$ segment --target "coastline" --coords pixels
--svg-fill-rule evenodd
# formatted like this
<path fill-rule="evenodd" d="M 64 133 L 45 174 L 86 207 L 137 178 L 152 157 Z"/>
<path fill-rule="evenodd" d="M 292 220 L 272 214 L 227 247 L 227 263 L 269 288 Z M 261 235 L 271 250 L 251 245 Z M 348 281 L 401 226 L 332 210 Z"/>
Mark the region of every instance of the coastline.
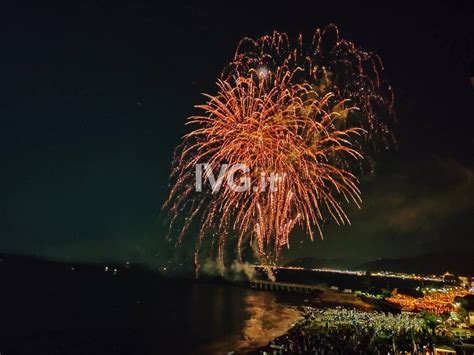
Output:
<path fill-rule="evenodd" d="M 267 345 L 270 341 L 291 331 L 295 325 L 303 319 L 304 313 L 299 307 L 275 303 L 270 311 L 256 307 L 252 311 L 252 317 L 247 321 L 244 329 L 243 338 L 239 342 L 236 351 L 239 353 L 249 353 L 256 350 L 261 347 Z"/>
<path fill-rule="evenodd" d="M 369 312 L 381 309 L 380 305 L 350 294 L 346 294 L 327 289 L 303 301 L 286 303 L 284 302 L 277 304 L 287 311 L 279 313 L 276 319 L 272 319 L 271 323 L 273 328 L 265 329 L 262 326 L 262 319 L 256 319 L 252 318 L 248 320 L 248 325 L 255 323 L 253 331 L 249 333 L 245 340 L 241 340 L 235 350 L 235 354 L 258 354 L 260 350 L 268 346 L 273 341 L 278 338 L 291 334 L 304 325 L 306 321 L 306 307 L 314 309 L 323 308 L 341 307 Z M 263 291 L 273 294 L 273 291 Z M 266 315 L 271 319 L 273 315 Z M 264 314 L 265 310 L 258 311 Z M 257 334 L 257 336 L 252 336 L 252 334 Z"/>
<path fill-rule="evenodd" d="M 326 289 L 320 293 L 314 295 L 308 299 L 292 300 L 274 300 L 271 307 L 264 307 L 260 304 L 246 308 L 252 316 L 246 322 L 242 338 L 236 341 L 235 354 L 256 354 L 262 348 L 266 347 L 275 339 L 291 333 L 305 322 L 305 307 L 318 308 L 334 307 L 339 306 L 358 309 L 365 311 L 370 311 L 378 309 L 377 305 L 350 294 L 345 294 Z M 262 291 L 272 295 L 277 295 L 277 292 L 269 291 Z"/>
<path fill-rule="evenodd" d="M 198 354 L 227 354 L 231 353 L 238 354 L 251 354 L 266 346 L 274 339 L 285 335 L 292 331 L 295 326 L 304 320 L 304 310 L 299 306 L 280 303 L 273 298 L 272 303 L 262 304 L 259 297 L 250 295 L 246 309 L 249 314 L 249 318 L 245 320 L 241 333 L 220 340 L 204 346 L 197 351 Z M 269 297 L 275 298 L 272 293 L 268 293 Z"/>

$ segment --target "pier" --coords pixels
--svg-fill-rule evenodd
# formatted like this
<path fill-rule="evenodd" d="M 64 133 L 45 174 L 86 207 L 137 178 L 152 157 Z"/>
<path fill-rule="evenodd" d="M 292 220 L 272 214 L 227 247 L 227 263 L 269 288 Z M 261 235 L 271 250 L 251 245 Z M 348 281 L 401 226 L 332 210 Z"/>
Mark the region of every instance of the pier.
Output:
<path fill-rule="evenodd" d="M 292 283 L 278 282 L 267 281 L 259 280 L 255 280 L 250 282 L 250 287 L 254 289 L 261 290 L 278 291 L 282 291 L 294 293 L 306 293 L 308 294 L 323 291 L 324 289 L 319 286 L 308 285 Z"/>

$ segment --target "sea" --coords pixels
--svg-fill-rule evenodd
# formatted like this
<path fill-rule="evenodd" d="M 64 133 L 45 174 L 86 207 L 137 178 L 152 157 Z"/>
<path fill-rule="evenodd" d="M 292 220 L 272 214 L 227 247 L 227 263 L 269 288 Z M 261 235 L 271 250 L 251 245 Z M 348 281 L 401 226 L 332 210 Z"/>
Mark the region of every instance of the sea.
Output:
<path fill-rule="evenodd" d="M 272 339 L 285 333 L 302 315 L 296 304 L 302 304 L 301 295 L 286 295 L 249 289 L 244 282 L 234 284 L 220 280 L 198 280 L 191 278 L 168 278 L 150 270 L 98 265 L 80 265 L 48 262 L 39 260 L 3 258 L 0 264 L 0 355 L 31 354 L 141 354 L 211 354 L 246 353 L 266 344 Z"/>

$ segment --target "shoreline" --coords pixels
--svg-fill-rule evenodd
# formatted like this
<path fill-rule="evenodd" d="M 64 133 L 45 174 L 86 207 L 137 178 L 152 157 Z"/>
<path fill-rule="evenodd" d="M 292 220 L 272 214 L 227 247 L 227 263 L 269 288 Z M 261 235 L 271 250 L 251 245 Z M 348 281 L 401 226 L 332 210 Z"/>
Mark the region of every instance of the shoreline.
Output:
<path fill-rule="evenodd" d="M 249 304 L 246 310 L 251 315 L 245 322 L 240 333 L 205 345 L 198 349 L 197 354 L 222 354 L 226 355 L 230 353 L 237 354 L 253 354 L 263 347 L 267 346 L 273 339 L 281 337 L 290 332 L 299 324 L 304 320 L 304 310 L 302 306 L 283 303 L 273 300 L 271 304 L 267 305 L 257 304 Z"/>
<path fill-rule="evenodd" d="M 244 334 L 244 339 L 240 340 L 236 349 L 236 352 L 246 354 L 256 351 L 263 346 L 265 346 L 274 339 L 284 335 L 291 331 L 296 325 L 304 319 L 304 312 L 300 307 L 289 305 L 275 303 L 277 306 L 275 312 L 270 312 L 269 314 L 265 314 L 266 310 L 258 310 L 261 315 L 256 314 L 247 321 Z"/>
<path fill-rule="evenodd" d="M 306 320 L 306 308 L 327 308 L 338 307 L 352 308 L 370 312 L 379 309 L 378 305 L 355 296 L 329 290 L 325 290 L 320 293 L 307 297 L 310 299 L 302 299 L 297 301 L 279 300 L 275 300 L 274 304 L 278 311 L 276 312 L 269 312 L 256 307 L 251 318 L 247 320 L 243 339 L 238 340 L 234 349 L 234 354 L 258 354 L 259 350 L 269 345 L 273 340 L 290 334 L 302 326 Z M 276 296 L 279 295 L 286 296 L 288 295 L 272 291 L 264 291 Z"/>
<path fill-rule="evenodd" d="M 291 318 L 291 321 L 279 318 L 277 324 L 278 326 L 271 331 L 267 331 L 264 336 L 249 342 L 241 341 L 239 346 L 235 348 L 234 354 L 259 354 L 260 351 L 271 344 L 275 340 L 282 337 L 290 335 L 302 327 L 304 328 L 307 318 L 307 309 L 318 309 L 340 307 L 350 309 L 354 309 L 366 312 L 381 311 L 383 308 L 385 312 L 398 313 L 400 310 L 389 310 L 376 302 L 353 295 L 325 289 L 319 293 L 310 296 L 306 299 L 297 301 L 274 301 L 284 307 L 295 310 L 297 316 Z M 271 291 L 262 291 L 277 295 L 282 293 Z"/>

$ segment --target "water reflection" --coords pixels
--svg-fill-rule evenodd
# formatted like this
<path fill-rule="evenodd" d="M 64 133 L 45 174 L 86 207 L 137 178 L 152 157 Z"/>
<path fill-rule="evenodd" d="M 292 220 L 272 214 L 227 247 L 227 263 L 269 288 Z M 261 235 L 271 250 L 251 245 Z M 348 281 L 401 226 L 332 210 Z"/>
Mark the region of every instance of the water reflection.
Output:
<path fill-rule="evenodd" d="M 215 338 L 210 342 L 199 349 L 199 353 L 208 353 L 225 354 L 230 351 L 235 350 L 239 351 L 253 349 L 265 345 L 273 338 L 282 334 L 300 317 L 300 313 L 295 307 L 279 303 L 274 293 L 235 288 L 232 287 L 233 291 L 228 293 L 222 288 L 214 292 L 214 301 L 216 306 L 213 310 L 212 319 L 214 320 L 210 326 L 216 329 L 220 324 L 220 330 L 215 329 L 220 336 Z M 224 327 L 227 321 L 227 334 L 222 334 L 222 327 Z"/>

